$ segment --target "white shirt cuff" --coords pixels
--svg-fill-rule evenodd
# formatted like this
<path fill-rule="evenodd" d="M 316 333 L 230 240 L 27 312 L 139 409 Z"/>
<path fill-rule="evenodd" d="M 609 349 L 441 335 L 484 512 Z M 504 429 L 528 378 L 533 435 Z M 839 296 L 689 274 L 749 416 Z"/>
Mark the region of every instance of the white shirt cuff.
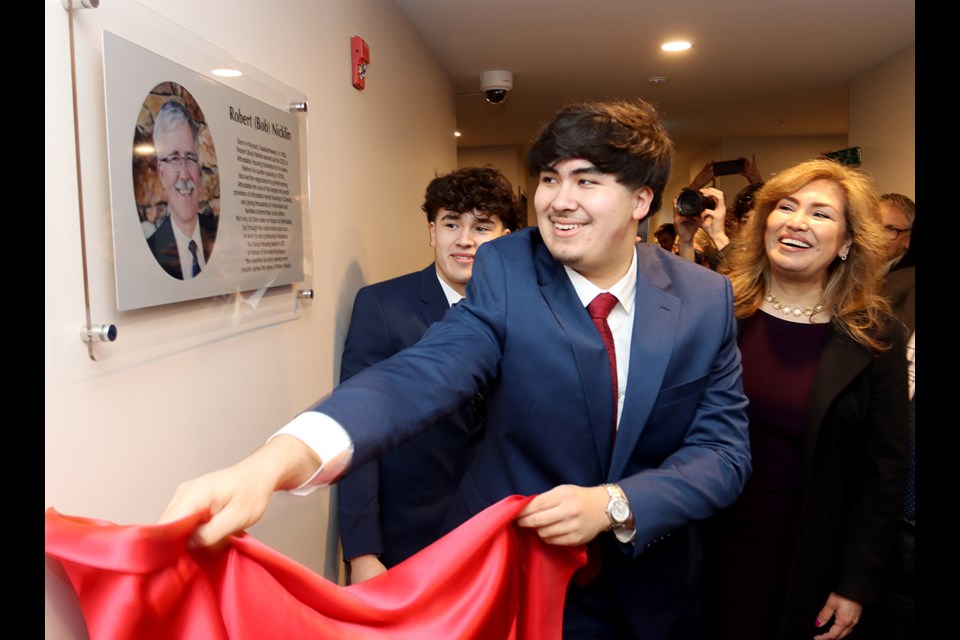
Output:
<path fill-rule="evenodd" d="M 615 530 L 614 534 L 617 540 L 622 543 L 627 544 L 634 542 L 637 534 L 635 526 L 628 529 L 626 528 Z"/>
<path fill-rule="evenodd" d="M 328 486 L 338 479 L 350 465 L 354 449 L 352 441 L 347 433 L 338 422 L 321 412 L 309 411 L 299 415 L 271 436 L 271 440 L 280 435 L 290 435 L 300 440 L 310 448 L 321 460 L 321 465 L 309 479 L 298 487 L 288 491 L 292 494 L 302 496 L 308 495 L 319 487 Z"/>

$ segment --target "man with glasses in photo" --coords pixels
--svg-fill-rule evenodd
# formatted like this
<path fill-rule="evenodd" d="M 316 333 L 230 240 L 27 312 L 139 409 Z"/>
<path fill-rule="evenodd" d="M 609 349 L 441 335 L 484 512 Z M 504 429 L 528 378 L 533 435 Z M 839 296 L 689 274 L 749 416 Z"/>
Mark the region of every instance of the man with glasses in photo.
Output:
<path fill-rule="evenodd" d="M 201 184 L 201 172 L 198 153 L 198 126 L 182 104 L 175 100 L 168 100 L 161 108 L 154 123 L 153 140 L 157 161 L 157 172 L 166 197 L 167 207 L 164 216 L 155 233 L 148 238 L 149 247 L 160 266 L 172 277 L 183 280 L 191 279 L 199 275 L 206 266 L 212 252 L 217 230 L 217 215 L 200 216 L 199 195 Z"/>
<path fill-rule="evenodd" d="M 915 214 L 915 202 L 907 196 L 897 193 L 886 193 L 881 195 L 880 210 L 881 217 L 888 243 L 888 271 L 899 269 L 908 265 L 900 264 L 910 245 Z"/>

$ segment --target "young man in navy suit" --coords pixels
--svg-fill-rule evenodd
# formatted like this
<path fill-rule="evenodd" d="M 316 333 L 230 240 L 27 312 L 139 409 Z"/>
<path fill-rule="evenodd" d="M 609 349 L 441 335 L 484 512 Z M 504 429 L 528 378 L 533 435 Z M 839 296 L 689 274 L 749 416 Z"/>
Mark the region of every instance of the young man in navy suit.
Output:
<path fill-rule="evenodd" d="M 435 178 L 427 186 L 423 206 L 435 261 L 422 270 L 362 288 L 357 293 L 342 358 L 340 379 L 341 383 L 363 370 L 416 343 L 431 324 L 441 319 L 450 307 L 464 297 L 478 246 L 516 230 L 519 214 L 511 184 L 501 172 L 491 167 L 466 167 Z M 483 433 L 482 398 L 470 398 L 424 434 L 375 460 L 351 470 L 337 484 L 340 534 L 351 583 L 366 581 L 407 558 L 441 537 L 445 516 L 474 449 Z"/>
<path fill-rule="evenodd" d="M 600 562 L 593 580 L 572 580 L 566 594 L 563 624 L 566 638 L 643 638 L 647 640 L 698 639 L 697 596 L 701 558 L 697 522 L 733 502 L 752 470 L 730 282 L 723 276 L 634 238 L 638 222 L 659 208 L 671 167 L 672 143 L 652 105 L 639 101 L 567 106 L 544 129 L 527 154 L 529 171 L 540 178 L 534 201 L 540 227 L 521 230 L 479 249 L 465 300 L 432 325 L 419 343 L 347 380 L 312 410 L 295 418 L 262 447 L 235 466 L 208 474 L 181 486 L 161 519 L 165 522 L 209 508 L 215 516 L 195 532 L 196 543 L 208 545 L 259 520 L 274 490 L 302 492 L 337 480 L 349 466 L 363 464 L 430 427 L 434 419 L 484 389 L 488 428 L 450 509 L 447 525 L 450 529 L 509 495 L 536 495 L 518 516 L 517 525 L 535 530 L 545 543 L 570 546 L 588 544 Z M 586 309 L 601 292 L 616 297 L 606 322 L 612 339 L 603 337 Z M 612 343 L 615 357 L 610 358 L 605 342 Z"/>

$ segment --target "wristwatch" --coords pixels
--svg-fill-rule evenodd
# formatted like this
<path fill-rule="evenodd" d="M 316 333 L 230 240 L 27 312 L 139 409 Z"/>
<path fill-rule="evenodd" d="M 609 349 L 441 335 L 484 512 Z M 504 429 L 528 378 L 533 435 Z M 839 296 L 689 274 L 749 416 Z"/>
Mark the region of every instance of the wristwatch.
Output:
<path fill-rule="evenodd" d="M 604 484 L 610 498 L 606 508 L 606 513 L 611 521 L 611 525 L 610 529 L 615 532 L 625 528 L 631 514 L 630 507 L 625 495 L 620 487 L 614 484 Z"/>

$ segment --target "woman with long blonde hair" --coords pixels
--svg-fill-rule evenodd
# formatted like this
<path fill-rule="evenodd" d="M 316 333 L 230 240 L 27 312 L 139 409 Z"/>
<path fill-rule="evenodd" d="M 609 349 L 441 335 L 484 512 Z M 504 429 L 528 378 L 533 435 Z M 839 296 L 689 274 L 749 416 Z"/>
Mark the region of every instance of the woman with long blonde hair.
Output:
<path fill-rule="evenodd" d="M 883 235 L 876 191 L 870 179 L 858 170 L 827 160 L 811 160 L 774 175 L 756 194 L 754 214 L 726 253 L 724 269 L 733 284 L 748 407 L 754 473 L 738 501 L 705 524 L 704 638 L 837 640 L 854 631 L 864 605 L 878 598 L 885 561 L 895 538 L 905 467 L 907 390 L 904 336 L 878 289 L 883 273 Z"/>

